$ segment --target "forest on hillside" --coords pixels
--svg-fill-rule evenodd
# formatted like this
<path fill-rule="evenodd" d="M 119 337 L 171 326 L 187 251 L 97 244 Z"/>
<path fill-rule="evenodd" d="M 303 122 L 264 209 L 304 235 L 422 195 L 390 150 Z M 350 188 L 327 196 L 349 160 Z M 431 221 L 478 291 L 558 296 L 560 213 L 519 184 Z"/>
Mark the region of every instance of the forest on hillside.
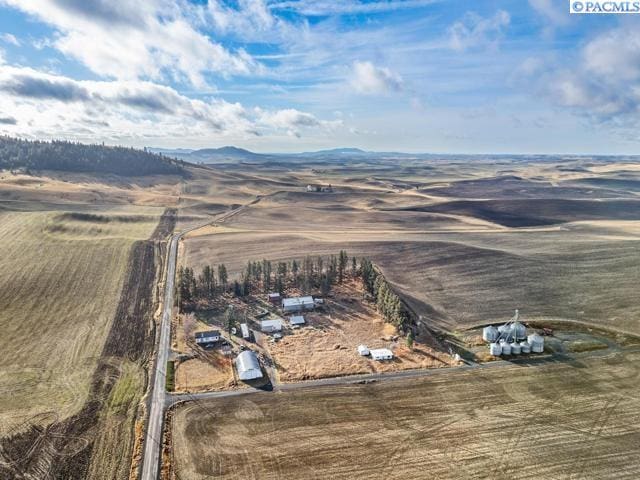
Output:
<path fill-rule="evenodd" d="M 101 173 L 128 176 L 140 176 L 158 174 L 182 174 L 184 162 L 161 155 L 133 148 L 95 144 L 90 145 L 65 141 L 31 141 L 5 136 L 0 136 L 0 169 L 32 171 L 45 170 L 62 171 L 84 173 Z"/>

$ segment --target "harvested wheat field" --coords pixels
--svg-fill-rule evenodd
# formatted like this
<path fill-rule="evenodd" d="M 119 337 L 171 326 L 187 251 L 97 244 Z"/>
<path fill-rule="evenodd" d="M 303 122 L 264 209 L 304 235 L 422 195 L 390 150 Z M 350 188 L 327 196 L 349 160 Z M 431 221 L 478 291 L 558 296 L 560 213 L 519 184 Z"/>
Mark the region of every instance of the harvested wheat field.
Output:
<path fill-rule="evenodd" d="M 275 394 L 257 394 L 249 397 L 212 400 L 178 407 L 173 419 L 173 459 L 177 478 L 194 480 L 214 477 L 224 479 L 395 479 L 418 478 L 458 479 L 596 478 L 601 479 L 637 478 L 640 474 L 640 428 L 636 420 L 640 415 L 639 353 L 629 353 L 609 358 L 547 364 L 535 368 L 525 365 L 447 372 L 419 379 L 400 380 L 378 384 L 309 388 Z"/>
<path fill-rule="evenodd" d="M 4 250 L 0 265 L 0 324 L 3 330 L 0 345 L 3 354 L 0 366 L 0 445 L 4 460 L 0 467 L 0 477 L 13 478 L 19 470 L 28 478 L 66 477 L 71 474 L 114 478 L 128 475 L 133 447 L 134 421 L 147 380 L 143 365 L 149 353 L 154 285 L 159 261 L 155 244 L 143 240 L 164 235 L 173 227 L 161 216 L 163 208 L 134 206 L 82 208 L 75 210 L 28 210 L 29 203 L 19 202 L 23 211 L 0 211 L 0 237 Z"/>
<path fill-rule="evenodd" d="M 417 340 L 411 350 L 407 347 L 404 337 L 398 337 L 396 328 L 385 321 L 373 304 L 363 300 L 363 291 L 361 283 L 352 280 L 348 284 L 336 286 L 331 297 L 326 299 L 321 311 L 304 313 L 306 324 L 302 329 L 288 330 L 283 339 L 268 346 L 271 355 L 275 363 L 280 381 L 287 382 L 364 373 L 384 372 L 418 368 L 433 368 L 449 366 L 453 362 L 450 357 Z M 390 348 L 394 354 L 394 360 L 381 362 L 359 355 L 356 348 L 363 343 L 370 348 Z M 425 336 L 426 342 L 431 339 Z"/>

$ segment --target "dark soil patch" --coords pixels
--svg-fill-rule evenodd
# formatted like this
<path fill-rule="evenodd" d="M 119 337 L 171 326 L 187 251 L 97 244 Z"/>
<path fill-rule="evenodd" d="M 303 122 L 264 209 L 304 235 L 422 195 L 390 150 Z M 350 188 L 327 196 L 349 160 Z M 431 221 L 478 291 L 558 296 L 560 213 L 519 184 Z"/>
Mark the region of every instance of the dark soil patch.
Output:
<path fill-rule="evenodd" d="M 173 208 L 167 208 L 161 217 L 158 224 L 155 229 L 151 236 L 150 240 L 155 240 L 157 241 L 166 239 L 170 234 L 174 231 L 177 219 L 177 210 Z"/>
<path fill-rule="evenodd" d="M 453 201 L 429 206 L 404 208 L 399 210 L 465 215 L 470 216 L 509 227 L 529 227 L 550 225 L 573 221 L 586 220 L 640 220 L 640 201 L 634 200 L 621 200 L 599 201 L 551 199 L 528 199 L 525 200 Z"/>
<path fill-rule="evenodd" d="M 450 197 L 469 198 L 503 199 L 526 198 L 539 198 L 586 199 L 619 197 L 621 193 L 609 189 L 610 185 L 605 184 L 581 185 L 568 185 L 556 186 L 546 181 L 533 181 L 515 176 L 502 176 L 473 180 L 465 180 L 456 182 L 449 186 L 422 190 L 427 193 Z"/>

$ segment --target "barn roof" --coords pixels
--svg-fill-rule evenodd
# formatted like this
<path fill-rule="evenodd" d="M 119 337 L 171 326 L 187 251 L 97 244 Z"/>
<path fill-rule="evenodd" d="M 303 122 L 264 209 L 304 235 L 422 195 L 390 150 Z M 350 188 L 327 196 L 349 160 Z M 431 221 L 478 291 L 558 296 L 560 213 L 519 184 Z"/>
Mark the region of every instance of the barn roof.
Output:
<path fill-rule="evenodd" d="M 205 338 L 209 337 L 220 336 L 220 331 L 216 330 L 213 330 L 209 331 L 198 332 L 195 334 L 195 338 Z"/>
<path fill-rule="evenodd" d="M 283 306 L 296 306 L 300 305 L 313 304 L 314 302 L 313 297 L 311 296 L 306 296 L 302 297 L 285 298 L 282 301 Z"/>
<path fill-rule="evenodd" d="M 254 352 L 250 350 L 245 350 L 238 355 L 235 360 L 237 369 L 239 373 L 245 372 L 251 370 L 260 370 L 260 365 L 258 360 Z"/>

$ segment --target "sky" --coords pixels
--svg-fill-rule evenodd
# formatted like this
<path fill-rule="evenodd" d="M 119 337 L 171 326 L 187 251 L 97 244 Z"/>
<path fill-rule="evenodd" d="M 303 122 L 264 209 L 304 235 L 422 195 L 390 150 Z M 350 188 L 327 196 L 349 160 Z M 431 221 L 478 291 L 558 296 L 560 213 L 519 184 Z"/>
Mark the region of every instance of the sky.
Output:
<path fill-rule="evenodd" d="M 141 147 L 197 148 L 233 145 L 261 152 L 296 152 L 341 147 L 381 151 L 456 153 L 640 154 L 640 15 L 571 15 L 565 0 L 139 0 L 0 0 L 0 134 L 41 139 L 53 138 Z"/>

